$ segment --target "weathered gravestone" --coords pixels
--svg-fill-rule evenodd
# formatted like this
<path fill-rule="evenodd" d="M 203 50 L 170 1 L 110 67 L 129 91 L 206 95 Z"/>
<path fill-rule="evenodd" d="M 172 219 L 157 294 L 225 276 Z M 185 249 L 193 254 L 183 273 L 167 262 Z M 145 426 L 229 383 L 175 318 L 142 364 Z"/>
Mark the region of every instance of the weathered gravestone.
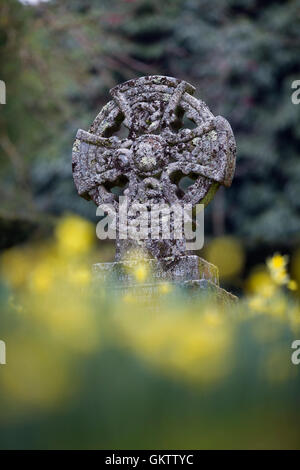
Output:
<path fill-rule="evenodd" d="M 162 203 L 180 208 L 187 204 L 194 206 L 199 203 L 205 206 L 211 201 L 220 185 L 230 187 L 234 173 L 236 145 L 230 125 L 223 117 L 213 115 L 204 102 L 192 96 L 196 89 L 185 81 L 163 76 L 149 76 L 128 81 L 110 90 L 113 99 L 99 113 L 88 132 L 78 129 L 73 149 L 73 172 L 75 184 L 79 195 L 100 205 L 106 204 L 118 209 L 120 195 L 126 196 L 128 206 L 139 203 L 149 208 Z M 148 237 L 143 239 L 124 238 L 124 231 L 117 223 L 116 240 L 116 263 L 101 263 L 94 265 L 95 275 L 104 280 L 113 279 L 127 288 L 134 288 L 134 280 L 125 268 L 141 261 L 134 257 L 134 248 L 141 247 L 148 257 L 144 261 L 151 268 L 152 281 L 143 288 L 152 290 L 162 279 L 199 289 L 212 290 L 224 299 L 233 297 L 218 287 L 218 272 L 216 267 L 187 251 L 185 238 L 178 239 L 172 238 L 164 239 L 151 236 L 151 229 Z M 118 136 L 121 126 L 127 127 L 128 135 L 125 139 Z M 184 127 L 185 118 L 193 122 L 195 128 L 189 129 Z M 174 232 L 174 221 L 172 216 L 169 221 Z M 130 260 L 126 259 L 130 252 Z"/>

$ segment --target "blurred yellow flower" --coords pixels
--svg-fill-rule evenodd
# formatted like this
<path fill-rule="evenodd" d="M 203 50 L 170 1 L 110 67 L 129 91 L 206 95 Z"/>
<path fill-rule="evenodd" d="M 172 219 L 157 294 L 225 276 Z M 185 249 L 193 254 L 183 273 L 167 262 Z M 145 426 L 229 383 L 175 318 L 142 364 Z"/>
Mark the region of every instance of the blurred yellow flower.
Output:
<path fill-rule="evenodd" d="M 287 285 L 290 290 L 295 291 L 298 289 L 298 283 L 294 280 L 290 280 Z"/>
<path fill-rule="evenodd" d="M 30 281 L 30 285 L 32 289 L 37 292 L 43 292 L 49 289 L 52 285 L 55 279 L 55 272 L 51 264 L 44 261 L 37 265 L 31 274 Z"/>
<path fill-rule="evenodd" d="M 24 321 L 35 332 L 32 340 L 15 348 L 16 358 L 21 355 L 21 346 L 31 366 L 27 368 L 24 360 L 20 362 L 21 371 L 20 377 L 16 377 L 19 365 L 15 362 L 12 370 L 3 375 L 3 390 L 18 403 L 49 406 L 65 397 L 69 363 L 80 354 L 88 354 L 102 347 L 102 325 L 118 334 L 112 334 L 113 347 L 119 347 L 121 343 L 134 354 L 164 374 L 203 385 L 211 385 L 221 380 L 234 369 L 234 348 L 238 343 L 237 331 L 242 319 L 246 319 L 251 325 L 252 339 L 274 348 L 265 358 L 263 369 L 266 378 L 277 381 L 287 379 L 282 353 L 275 348 L 287 329 L 296 333 L 300 331 L 300 320 L 299 307 L 281 286 L 286 286 L 291 290 L 297 289 L 297 282 L 290 279 L 287 269 L 288 258 L 276 253 L 264 266 L 255 268 L 250 275 L 246 283 L 248 298 L 240 302 L 238 309 L 232 306 L 221 308 L 210 300 L 187 301 L 187 297 L 165 295 L 176 291 L 176 286 L 167 282 L 161 282 L 156 290 L 144 284 L 151 278 L 150 262 L 144 260 L 145 254 L 141 251 L 131 252 L 124 262 L 126 273 L 139 285 L 120 296 L 119 302 L 110 303 L 110 315 L 104 315 L 108 298 L 105 284 L 97 286 L 97 297 L 91 297 L 92 290 L 88 289 L 92 276 L 89 257 L 83 258 L 93 246 L 94 232 L 93 225 L 77 216 L 67 216 L 60 221 L 56 229 L 54 240 L 36 246 L 9 250 L 2 258 L 2 274 L 16 289 L 9 304 L 11 313 L 18 312 L 18 321 Z M 221 237 L 210 244 L 209 259 L 220 267 L 223 278 L 237 275 L 243 266 L 244 254 L 238 241 L 230 237 Z M 54 357 L 62 361 L 62 366 L 56 377 L 52 358 L 45 349 L 47 343 L 55 345 Z M 45 372 L 41 363 L 39 353 L 45 364 Z M 57 384 L 51 383 L 52 375 L 57 380 Z"/>
<path fill-rule="evenodd" d="M 206 384 L 214 383 L 222 378 L 227 374 L 231 364 L 229 357 L 232 341 L 232 328 L 223 316 L 219 314 L 217 310 L 207 308 L 199 312 L 192 310 L 181 313 L 164 308 L 155 314 L 139 309 L 137 305 L 134 310 L 127 311 L 125 316 L 123 311 L 115 317 L 117 327 L 127 346 L 134 350 L 137 355 L 160 368 L 166 373 Z"/>
<path fill-rule="evenodd" d="M 265 300 L 264 297 L 260 296 L 261 295 L 257 295 L 249 298 L 248 303 L 249 308 L 254 311 L 259 312 L 264 312 L 266 308 Z"/>
<path fill-rule="evenodd" d="M 288 274 L 286 270 L 286 266 L 288 261 L 288 257 L 287 256 L 283 256 L 277 253 L 271 258 L 267 259 L 267 266 L 269 270 L 271 277 L 277 285 L 285 285 L 289 282 L 289 278 Z"/>
<path fill-rule="evenodd" d="M 288 283 L 289 281 L 289 277 L 285 270 L 283 269 L 278 269 L 280 270 L 273 271 L 272 276 L 273 279 L 276 283 L 280 285 L 284 285 Z"/>
<path fill-rule="evenodd" d="M 271 259 L 270 257 L 267 261 L 267 264 L 270 270 L 277 270 L 284 269 L 286 266 L 288 261 L 288 257 L 286 256 L 280 255 L 279 253 L 275 253 Z"/>
<path fill-rule="evenodd" d="M 206 308 L 203 314 L 203 319 L 206 325 L 215 326 L 219 326 L 223 324 L 224 324 L 225 320 L 223 316 L 220 313 L 217 308 L 217 306 L 214 306 L 214 308 Z M 209 304 L 208 307 L 210 307 Z"/>
<path fill-rule="evenodd" d="M 284 295 L 279 293 L 278 295 L 268 298 L 264 296 L 259 294 L 251 296 L 248 300 L 248 305 L 251 310 L 259 313 L 263 313 L 267 315 L 271 315 L 277 317 L 283 317 L 287 314 L 288 308 L 288 304 Z"/>
<path fill-rule="evenodd" d="M 263 296 L 268 298 L 275 294 L 276 288 L 277 288 L 270 275 L 264 267 L 258 266 L 252 272 L 247 280 L 246 284 L 246 288 L 249 293 L 259 294 Z"/>
<path fill-rule="evenodd" d="M 158 291 L 159 289 L 159 293 L 163 294 L 167 294 L 171 292 L 172 291 L 172 287 L 170 283 L 164 282 L 162 283 L 160 283 L 159 286 Z"/>
<path fill-rule="evenodd" d="M 243 248 L 241 244 L 238 239 L 227 236 L 217 238 L 210 242 L 205 252 L 205 256 L 207 260 L 217 266 L 219 270 L 221 278 L 229 278 L 238 275 L 241 271 L 244 265 L 245 256 Z"/>
<path fill-rule="evenodd" d="M 148 269 L 145 263 L 139 262 L 133 268 L 133 273 L 134 277 L 137 282 L 142 283 L 147 279 L 148 275 Z"/>
<path fill-rule="evenodd" d="M 95 229 L 91 223 L 75 215 L 64 216 L 58 224 L 55 231 L 55 235 L 58 245 L 59 250 L 65 255 L 79 255 L 88 252 L 91 248 L 95 239 Z"/>

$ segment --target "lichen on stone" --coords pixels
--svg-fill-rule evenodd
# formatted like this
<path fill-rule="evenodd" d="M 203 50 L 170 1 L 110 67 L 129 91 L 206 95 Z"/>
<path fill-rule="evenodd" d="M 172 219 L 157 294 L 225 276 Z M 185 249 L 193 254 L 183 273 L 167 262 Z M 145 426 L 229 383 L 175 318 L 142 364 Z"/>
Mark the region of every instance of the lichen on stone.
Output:
<path fill-rule="evenodd" d="M 112 100 L 105 105 L 94 121 L 89 132 L 79 130 L 73 146 L 73 175 L 78 194 L 87 199 L 92 199 L 97 205 L 109 202 L 118 207 L 118 197 L 111 189 L 118 186 L 127 197 L 130 205 L 137 202 L 149 205 L 153 203 L 176 204 L 199 203 L 208 204 L 220 185 L 230 186 L 235 168 L 235 140 L 229 123 L 220 116 L 215 117 L 204 102 L 192 96 L 196 88 L 186 82 L 172 77 L 150 76 L 131 80 L 115 87 L 111 90 Z M 177 258 L 186 253 L 185 240 L 154 240 L 150 239 L 141 244 L 153 257 L 160 259 L 169 256 Z M 117 258 L 122 256 L 134 243 L 117 239 Z M 180 178 L 185 175 L 193 175 L 195 182 L 184 191 L 180 188 Z M 195 129 L 185 129 L 183 125 L 184 114 L 195 123 Z M 127 127 L 128 136 L 121 139 L 115 135 L 122 124 Z"/>

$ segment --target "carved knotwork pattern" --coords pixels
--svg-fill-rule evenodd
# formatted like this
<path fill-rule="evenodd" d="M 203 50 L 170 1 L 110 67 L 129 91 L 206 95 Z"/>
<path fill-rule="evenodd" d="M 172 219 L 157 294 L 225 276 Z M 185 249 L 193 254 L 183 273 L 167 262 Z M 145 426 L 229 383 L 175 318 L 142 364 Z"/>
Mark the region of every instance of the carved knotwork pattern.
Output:
<path fill-rule="evenodd" d="M 73 148 L 73 172 L 75 184 L 80 196 L 91 199 L 98 205 L 105 203 L 118 204 L 118 196 L 122 194 L 128 197 L 129 201 L 141 202 L 190 203 L 194 205 L 200 202 L 207 205 L 220 185 L 230 186 L 235 168 L 235 140 L 229 123 L 222 117 L 213 115 L 204 102 L 192 96 L 195 91 L 194 87 L 184 81 L 169 77 L 157 76 L 150 76 L 128 81 L 113 88 L 110 92 L 113 98 L 99 113 L 88 132 L 82 130 L 78 130 Z M 122 138 L 118 136 L 121 126 L 126 127 L 128 136 Z M 193 128 L 184 128 L 185 118 L 193 124 Z"/>

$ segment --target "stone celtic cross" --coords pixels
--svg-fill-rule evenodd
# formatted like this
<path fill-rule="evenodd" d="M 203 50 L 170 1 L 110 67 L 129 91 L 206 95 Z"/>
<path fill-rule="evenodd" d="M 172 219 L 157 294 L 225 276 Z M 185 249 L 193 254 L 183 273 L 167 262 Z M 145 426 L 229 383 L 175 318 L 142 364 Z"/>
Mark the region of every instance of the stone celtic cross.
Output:
<path fill-rule="evenodd" d="M 194 87 L 186 82 L 175 78 L 162 76 L 148 76 L 128 81 L 110 90 L 113 99 L 106 104 L 96 118 L 88 132 L 82 130 L 78 130 L 73 148 L 73 174 L 76 187 L 80 196 L 94 201 L 97 205 L 110 203 L 117 206 L 120 193 L 127 197 L 130 203 L 137 202 L 145 204 L 156 203 L 195 205 L 199 203 L 206 205 L 210 202 L 220 185 L 230 186 L 234 175 L 236 144 L 230 125 L 223 117 L 213 115 L 204 102 L 192 96 L 195 91 Z M 171 257 L 176 258 L 186 255 L 185 240 L 146 240 L 144 246 L 153 258 Z M 117 239 L 117 249 L 116 258 L 118 261 L 130 246 L 130 242 Z M 127 138 L 122 138 L 116 135 L 122 124 L 128 129 Z M 194 128 L 184 128 L 186 118 L 193 123 Z"/>

